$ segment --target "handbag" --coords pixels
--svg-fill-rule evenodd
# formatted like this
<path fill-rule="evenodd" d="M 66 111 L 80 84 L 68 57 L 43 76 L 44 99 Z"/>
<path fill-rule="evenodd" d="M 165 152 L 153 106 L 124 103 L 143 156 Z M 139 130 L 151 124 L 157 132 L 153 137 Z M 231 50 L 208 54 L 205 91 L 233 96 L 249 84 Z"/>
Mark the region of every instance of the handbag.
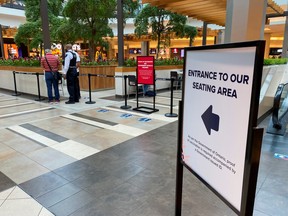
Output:
<path fill-rule="evenodd" d="M 45 59 L 49 67 L 50 71 L 51 71 L 53 76 L 55 80 L 62 80 L 62 76 L 57 70 L 56 72 L 52 71 L 52 69 L 45 55 Z"/>

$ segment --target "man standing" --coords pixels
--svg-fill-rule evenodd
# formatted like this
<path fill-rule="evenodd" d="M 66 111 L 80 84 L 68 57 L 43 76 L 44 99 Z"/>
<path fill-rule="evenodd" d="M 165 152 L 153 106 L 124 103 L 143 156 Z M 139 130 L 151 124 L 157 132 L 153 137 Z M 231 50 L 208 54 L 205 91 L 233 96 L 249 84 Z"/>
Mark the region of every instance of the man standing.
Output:
<path fill-rule="evenodd" d="M 60 62 L 57 56 L 52 55 L 51 50 L 49 49 L 45 49 L 45 57 L 42 57 L 41 61 L 41 65 L 44 71 L 45 75 L 45 79 L 47 88 L 48 98 L 48 102 L 51 104 L 53 104 L 53 99 L 52 88 L 52 84 L 53 86 L 55 97 L 55 104 L 58 104 L 60 101 L 59 89 L 58 85 L 58 79 L 55 79 L 54 75 L 53 77 L 53 72 L 58 72 L 58 69 L 60 65 Z"/>
<path fill-rule="evenodd" d="M 68 104 L 75 104 L 75 102 L 79 102 L 79 91 L 77 87 L 77 68 L 76 63 L 77 57 L 75 53 L 73 52 L 71 44 L 67 44 L 65 48 L 66 50 L 65 58 L 64 63 L 63 74 L 67 81 L 67 87 L 69 95 L 69 100 L 64 103 Z"/>

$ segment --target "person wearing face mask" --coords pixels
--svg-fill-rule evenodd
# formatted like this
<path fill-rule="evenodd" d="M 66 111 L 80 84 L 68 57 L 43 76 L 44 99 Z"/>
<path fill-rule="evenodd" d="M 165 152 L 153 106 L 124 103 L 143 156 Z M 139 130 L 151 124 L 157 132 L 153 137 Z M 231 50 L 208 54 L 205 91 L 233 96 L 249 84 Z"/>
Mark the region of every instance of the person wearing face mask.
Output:
<path fill-rule="evenodd" d="M 69 95 L 69 100 L 64 103 L 68 104 L 74 104 L 77 102 L 79 102 L 79 90 L 77 84 L 78 84 L 77 69 L 77 57 L 75 53 L 72 49 L 72 45 L 71 44 L 67 44 L 65 47 L 66 51 L 64 62 L 63 73 L 64 80 L 65 78 L 67 82 L 67 88 Z"/>

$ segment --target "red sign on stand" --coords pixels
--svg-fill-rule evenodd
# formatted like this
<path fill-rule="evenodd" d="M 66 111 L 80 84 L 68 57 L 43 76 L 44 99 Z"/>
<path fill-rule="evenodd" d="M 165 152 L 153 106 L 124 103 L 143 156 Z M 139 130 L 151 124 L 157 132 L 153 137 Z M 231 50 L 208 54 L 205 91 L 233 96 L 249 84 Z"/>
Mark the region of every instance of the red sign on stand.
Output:
<path fill-rule="evenodd" d="M 154 85 L 154 57 L 152 56 L 137 56 L 137 72 L 138 84 Z"/>

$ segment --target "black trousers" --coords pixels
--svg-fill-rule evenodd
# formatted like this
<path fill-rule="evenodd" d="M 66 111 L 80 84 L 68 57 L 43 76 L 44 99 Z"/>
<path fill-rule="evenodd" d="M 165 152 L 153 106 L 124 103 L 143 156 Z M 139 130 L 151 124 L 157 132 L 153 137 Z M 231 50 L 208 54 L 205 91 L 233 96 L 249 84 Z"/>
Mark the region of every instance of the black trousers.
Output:
<path fill-rule="evenodd" d="M 78 97 L 80 100 L 81 96 L 80 91 L 79 76 L 79 72 L 77 72 L 77 80 L 76 85 L 78 93 Z"/>
<path fill-rule="evenodd" d="M 79 95 L 78 82 L 77 72 L 76 68 L 72 68 L 68 70 L 66 77 L 67 83 L 67 87 L 69 95 L 69 101 L 74 102 L 78 102 L 79 100 Z"/>

